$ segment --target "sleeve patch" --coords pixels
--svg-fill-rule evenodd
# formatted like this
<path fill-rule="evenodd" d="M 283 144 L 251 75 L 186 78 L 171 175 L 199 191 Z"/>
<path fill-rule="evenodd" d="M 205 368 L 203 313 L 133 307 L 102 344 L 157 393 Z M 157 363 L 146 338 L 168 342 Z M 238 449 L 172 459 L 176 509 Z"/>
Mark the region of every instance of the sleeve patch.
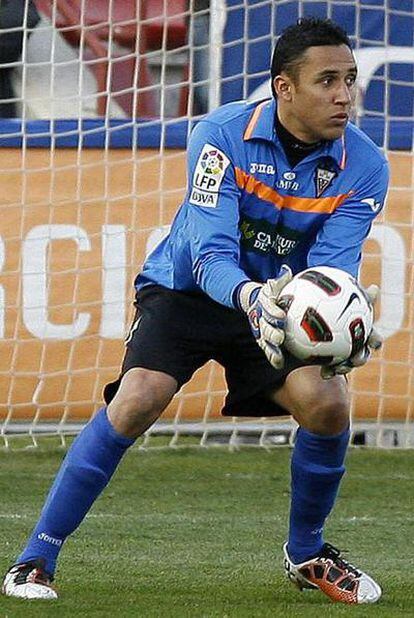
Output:
<path fill-rule="evenodd" d="M 203 147 L 197 162 L 192 179 L 192 185 L 189 202 L 199 206 L 216 207 L 218 197 L 218 193 L 226 171 L 230 161 L 226 155 L 216 147 L 207 143 Z"/>
<path fill-rule="evenodd" d="M 217 204 L 218 194 L 213 192 L 201 191 L 193 187 L 190 194 L 189 203 L 199 206 L 211 207 L 215 208 Z"/>

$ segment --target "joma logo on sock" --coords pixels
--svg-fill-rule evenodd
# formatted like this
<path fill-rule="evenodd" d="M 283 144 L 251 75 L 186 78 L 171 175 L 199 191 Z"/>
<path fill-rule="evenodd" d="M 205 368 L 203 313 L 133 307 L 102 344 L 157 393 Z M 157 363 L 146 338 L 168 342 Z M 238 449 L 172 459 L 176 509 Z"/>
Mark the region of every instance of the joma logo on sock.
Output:
<path fill-rule="evenodd" d="M 317 535 L 322 533 L 323 531 L 323 527 L 319 527 L 321 528 L 317 528 L 311 531 L 312 536 L 313 535 Z"/>
<path fill-rule="evenodd" d="M 38 534 L 38 539 L 46 542 L 60 547 L 62 544 L 62 540 L 52 537 L 47 534 L 43 532 Z"/>

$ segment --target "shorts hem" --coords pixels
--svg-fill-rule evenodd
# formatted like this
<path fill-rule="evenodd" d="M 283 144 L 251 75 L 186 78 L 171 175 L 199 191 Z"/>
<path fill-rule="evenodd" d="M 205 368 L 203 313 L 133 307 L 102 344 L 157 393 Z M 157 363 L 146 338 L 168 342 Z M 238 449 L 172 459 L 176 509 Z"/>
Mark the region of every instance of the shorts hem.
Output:
<path fill-rule="evenodd" d="M 221 411 L 222 416 L 255 417 L 253 418 L 269 417 L 291 416 L 291 413 L 280 405 L 271 401 L 264 393 L 263 388 L 259 393 L 250 395 L 243 399 L 239 399 L 231 401 L 231 397 L 227 397 L 225 404 Z M 267 390 L 277 389 L 284 385 L 285 378 L 275 383 L 270 385 Z"/>

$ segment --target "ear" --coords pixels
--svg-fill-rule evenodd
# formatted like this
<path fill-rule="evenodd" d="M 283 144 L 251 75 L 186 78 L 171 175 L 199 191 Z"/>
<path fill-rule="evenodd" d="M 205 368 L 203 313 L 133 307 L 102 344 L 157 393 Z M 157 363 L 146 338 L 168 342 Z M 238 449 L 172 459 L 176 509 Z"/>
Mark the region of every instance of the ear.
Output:
<path fill-rule="evenodd" d="M 274 77 L 273 83 L 274 89 L 278 99 L 288 102 L 292 100 L 293 90 L 294 86 L 291 78 L 284 73 L 283 73 Z"/>

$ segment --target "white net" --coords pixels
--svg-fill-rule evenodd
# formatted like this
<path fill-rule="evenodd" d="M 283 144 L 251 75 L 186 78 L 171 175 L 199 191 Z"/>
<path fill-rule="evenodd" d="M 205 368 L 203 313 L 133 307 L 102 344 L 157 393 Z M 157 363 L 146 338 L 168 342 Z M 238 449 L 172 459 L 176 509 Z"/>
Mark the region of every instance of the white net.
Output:
<path fill-rule="evenodd" d="M 24 434 L 33 445 L 44 432 L 63 436 L 75 432 L 100 404 L 103 385 L 116 377 L 123 356 L 123 337 L 132 316 L 133 279 L 149 249 L 165 234 L 185 189 L 185 139 L 193 118 L 220 103 L 268 92 L 268 67 L 272 47 L 280 30 L 303 14 L 330 16 L 346 28 L 357 50 L 360 72 L 360 92 L 357 121 L 388 153 L 393 173 L 388 205 L 367 241 L 362 280 L 382 282 L 378 323 L 387 339 L 382 351 L 351 379 L 356 442 L 389 446 L 413 446 L 414 347 L 413 300 L 414 211 L 413 206 L 413 47 L 414 9 L 412 0 L 383 0 L 314 2 L 211 0 L 150 0 L 137 3 L 118 0 L 39 0 L 35 2 L 3 2 L 0 10 L 1 46 L 0 143 L 2 147 L 0 242 L 0 429 L 4 445 L 13 444 L 13 436 Z M 222 370 L 212 362 L 198 372 L 144 439 L 145 447 L 162 434 L 172 446 L 191 436 L 202 445 L 227 439 L 233 446 L 245 441 L 268 445 L 290 442 L 291 420 L 220 419 L 224 390 Z"/>

